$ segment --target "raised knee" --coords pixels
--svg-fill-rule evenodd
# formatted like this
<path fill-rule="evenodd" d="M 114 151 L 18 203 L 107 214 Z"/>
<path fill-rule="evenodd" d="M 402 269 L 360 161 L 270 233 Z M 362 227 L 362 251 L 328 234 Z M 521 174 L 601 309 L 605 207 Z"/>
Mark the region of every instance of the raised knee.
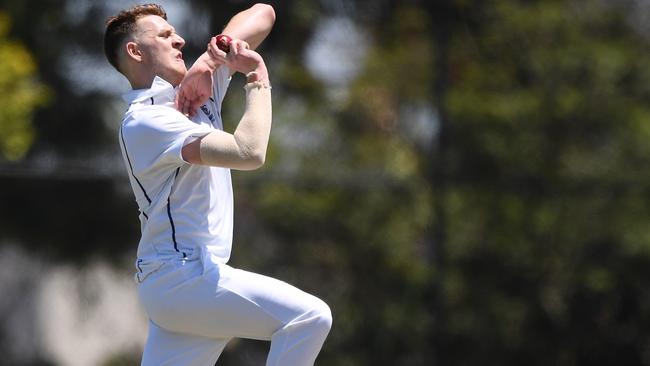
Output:
<path fill-rule="evenodd" d="M 328 333 L 331 328 L 333 321 L 333 319 L 330 307 L 323 301 L 319 300 L 319 304 L 314 311 L 314 325 L 324 332 L 324 333 Z"/>

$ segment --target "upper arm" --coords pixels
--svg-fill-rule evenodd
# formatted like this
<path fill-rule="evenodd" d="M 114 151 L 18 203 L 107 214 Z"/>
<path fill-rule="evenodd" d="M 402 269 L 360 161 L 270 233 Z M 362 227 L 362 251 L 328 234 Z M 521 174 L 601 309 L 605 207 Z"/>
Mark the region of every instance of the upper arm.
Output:
<path fill-rule="evenodd" d="M 133 121 L 123 127 L 126 137 L 125 143 L 128 144 L 133 156 L 133 166 L 135 170 L 142 171 L 159 166 L 181 166 L 184 162 L 182 151 L 186 141 L 191 138 L 199 138 L 211 132 L 213 128 L 195 123 L 178 112 L 167 107 L 151 106 L 144 111 Z"/>
<path fill-rule="evenodd" d="M 183 146 L 181 151 L 182 159 L 187 162 L 191 164 L 201 164 L 202 162 L 200 155 L 200 144 L 201 142 L 199 138 Z"/>
<path fill-rule="evenodd" d="M 251 49 L 256 49 L 269 34 L 275 22 L 275 11 L 271 5 L 258 3 L 247 9 L 235 15 L 228 23 L 222 33 L 226 34 L 236 39 L 241 39 L 245 41 L 249 44 Z"/>

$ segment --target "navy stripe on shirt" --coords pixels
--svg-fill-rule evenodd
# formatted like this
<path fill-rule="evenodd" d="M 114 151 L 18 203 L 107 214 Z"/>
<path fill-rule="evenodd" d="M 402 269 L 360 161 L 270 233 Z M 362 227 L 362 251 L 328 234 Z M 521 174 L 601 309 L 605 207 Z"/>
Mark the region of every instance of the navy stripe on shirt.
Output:
<path fill-rule="evenodd" d="M 186 257 L 186 254 L 178 249 L 178 243 L 176 237 L 176 233 L 175 226 L 173 218 L 171 211 L 170 201 L 171 193 L 171 189 L 167 201 L 167 212 L 172 232 L 172 239 L 175 251 L 183 254 L 183 257 Z M 176 170 L 175 174 L 175 178 L 177 177 L 179 173 L 180 168 L 179 166 Z"/>
<path fill-rule="evenodd" d="M 149 203 L 151 203 L 151 200 L 143 186 L 139 180 L 135 175 L 134 172 L 129 156 L 127 148 L 125 142 L 123 134 L 122 128 L 120 128 L 120 135 L 122 143 L 130 170 L 131 174 L 139 186 L 148 202 Z M 148 220 L 148 218 L 145 213 L 145 216 Z"/>

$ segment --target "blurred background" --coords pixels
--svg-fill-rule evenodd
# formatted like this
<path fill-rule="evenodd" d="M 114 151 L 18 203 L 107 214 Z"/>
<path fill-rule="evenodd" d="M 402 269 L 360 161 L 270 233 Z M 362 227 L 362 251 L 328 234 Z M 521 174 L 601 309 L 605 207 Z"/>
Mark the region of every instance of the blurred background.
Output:
<path fill-rule="evenodd" d="M 650 365 L 650 169 L 650 31 L 650 0 L 331 0 L 309 1 L 272 1 L 277 14 L 276 27 L 260 49 L 269 67 L 274 89 L 274 124 L 266 167 L 254 172 L 234 172 L 236 228 L 231 265 L 283 279 L 324 299 L 332 307 L 335 323 L 317 363 L 321 366 L 415 365 Z M 0 0 L 0 335 L 0 365 L 123 366 L 139 364 L 147 323 L 135 296 L 134 261 L 139 232 L 137 210 L 119 150 L 117 130 L 126 107 L 120 96 L 130 85 L 104 61 L 102 42 L 105 19 L 134 1 L 54 0 L 29 1 Z M 234 14 L 252 5 L 246 1 L 160 1 L 187 44 L 183 52 L 189 65 Z M 220 358 L 219 365 L 263 365 L 268 343 L 235 339 Z M 243 110 L 242 76 L 235 76 L 223 106 L 226 129 L 231 131 Z"/>

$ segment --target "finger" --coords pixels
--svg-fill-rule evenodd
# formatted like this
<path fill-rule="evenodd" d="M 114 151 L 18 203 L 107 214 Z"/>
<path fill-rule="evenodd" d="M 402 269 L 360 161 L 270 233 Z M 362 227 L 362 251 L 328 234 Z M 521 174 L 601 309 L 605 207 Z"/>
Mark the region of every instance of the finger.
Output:
<path fill-rule="evenodd" d="M 180 93 L 180 89 L 179 91 L 176 95 L 174 99 L 174 108 L 178 110 L 179 110 L 179 105 Z"/>
<path fill-rule="evenodd" d="M 226 55 L 225 60 L 226 63 L 229 64 L 233 63 L 235 60 L 237 55 L 236 48 L 237 47 L 231 47 L 231 52 Z"/>
<path fill-rule="evenodd" d="M 181 112 L 185 115 L 189 117 L 189 107 L 190 99 L 187 97 L 185 97 L 182 101 Z"/>
<path fill-rule="evenodd" d="M 210 37 L 210 41 L 208 44 L 208 52 L 214 57 L 221 57 L 225 58 L 226 56 L 226 52 L 225 52 L 220 48 L 219 47 L 217 43 L 217 37 L 212 37 L 211 39 Z"/>
<path fill-rule="evenodd" d="M 220 49 L 215 44 L 210 43 L 208 46 L 207 51 L 212 58 L 217 61 L 221 62 L 225 62 L 227 55 L 225 52 Z"/>
<path fill-rule="evenodd" d="M 186 103 L 186 113 L 188 117 L 192 117 L 195 113 L 195 109 L 193 106 L 195 103 L 195 99 L 188 99 Z"/>
<path fill-rule="evenodd" d="M 221 51 L 221 50 L 218 46 L 217 42 L 217 38 L 216 37 L 212 37 L 210 40 L 210 42 L 208 44 L 208 48 L 213 50 L 213 51 L 217 51 L 217 50 Z M 213 52 L 215 53 L 217 52 Z"/>
<path fill-rule="evenodd" d="M 242 40 L 237 40 L 236 43 L 235 42 L 231 48 L 235 48 L 236 51 L 238 55 L 242 53 L 242 51 L 246 50 L 248 46 L 247 42 L 246 42 Z"/>
<path fill-rule="evenodd" d="M 184 106 L 184 101 L 186 97 L 185 89 L 181 87 L 181 88 L 177 94 L 176 97 L 175 102 L 175 106 L 178 111 L 182 112 L 183 104 Z"/>
<path fill-rule="evenodd" d="M 186 113 L 185 111 L 186 116 L 191 117 L 192 117 L 194 113 L 193 112 L 193 108 L 191 108 L 192 102 L 188 100 L 188 101 L 186 105 Z"/>
<path fill-rule="evenodd" d="M 196 113 L 200 107 L 203 103 L 201 102 L 201 98 L 196 98 L 191 104 L 191 111 L 192 115 L 196 114 Z"/>
<path fill-rule="evenodd" d="M 213 49 L 211 45 L 208 45 L 207 51 L 209 55 L 212 59 L 217 59 L 218 56 L 214 49 Z"/>
<path fill-rule="evenodd" d="M 208 97 L 209 96 L 205 94 L 201 94 L 191 102 L 191 111 L 192 115 L 195 115 L 198 111 L 201 106 L 207 101 Z"/>
<path fill-rule="evenodd" d="M 239 53 L 239 42 L 234 42 L 232 43 L 231 44 L 231 50 L 230 54 L 234 54 L 232 55 L 237 56 Z"/>
<path fill-rule="evenodd" d="M 241 41 L 240 45 L 239 43 L 239 54 L 245 54 L 250 51 L 250 47 L 248 43 L 244 41 Z"/>

